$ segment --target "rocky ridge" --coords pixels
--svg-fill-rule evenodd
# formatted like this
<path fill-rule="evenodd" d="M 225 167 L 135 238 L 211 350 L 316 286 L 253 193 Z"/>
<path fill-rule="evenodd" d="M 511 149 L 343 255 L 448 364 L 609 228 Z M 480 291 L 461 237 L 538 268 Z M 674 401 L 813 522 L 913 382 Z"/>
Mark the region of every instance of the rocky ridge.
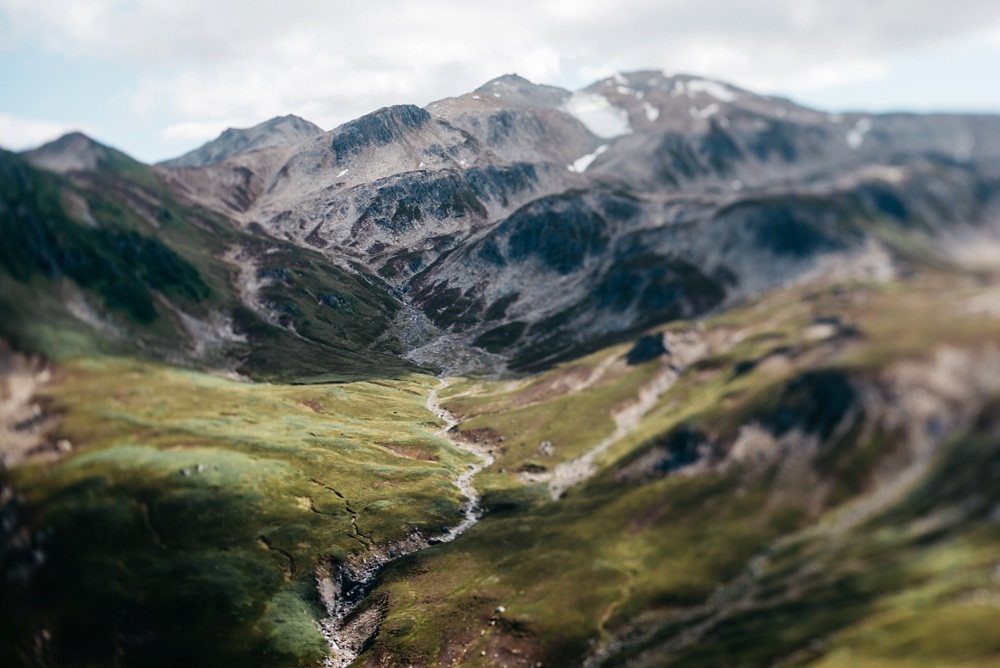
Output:
<path fill-rule="evenodd" d="M 197 168 L 210 166 L 237 155 L 270 148 L 293 146 L 323 133 L 322 129 L 308 121 L 293 115 L 287 115 L 269 120 L 247 129 L 228 128 L 216 139 L 179 157 L 159 163 L 164 166 L 174 168 Z"/>
<path fill-rule="evenodd" d="M 248 228 L 369 267 L 438 326 L 470 345 L 506 356 L 514 369 L 540 368 L 615 338 L 670 319 L 695 317 L 824 268 L 854 267 L 859 275 L 894 271 L 891 260 L 871 265 L 872 256 L 893 256 L 884 235 L 872 235 L 871 227 L 887 222 L 904 235 L 915 231 L 932 236 L 959 225 L 975 225 L 996 195 L 1000 119 L 987 116 L 828 114 L 703 78 L 648 71 L 617 74 L 574 93 L 506 74 L 468 94 L 431 103 L 425 109 L 406 105 L 382 109 L 293 147 L 238 155 L 201 170 L 159 170 L 196 200 L 232 216 Z"/>

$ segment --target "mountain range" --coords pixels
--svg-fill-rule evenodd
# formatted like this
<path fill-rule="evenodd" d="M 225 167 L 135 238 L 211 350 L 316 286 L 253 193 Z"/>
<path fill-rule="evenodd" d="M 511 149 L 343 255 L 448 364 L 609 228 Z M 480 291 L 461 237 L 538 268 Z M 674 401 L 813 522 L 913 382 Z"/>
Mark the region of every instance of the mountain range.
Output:
<path fill-rule="evenodd" d="M 77 132 L 23 154 L 0 152 L 0 330 L 5 388 L 2 513 L 0 652 L 4 665 L 585 665 L 589 666 L 830 665 L 986 665 L 1000 660 L 995 638 L 997 514 L 1000 275 L 991 254 L 1000 236 L 1000 115 L 830 114 L 705 78 L 642 71 L 618 74 L 574 92 L 505 74 L 458 98 L 384 108 L 328 131 L 293 115 L 234 130 L 178 158 L 148 166 Z M 956 637 L 929 638 L 936 622 Z"/>
<path fill-rule="evenodd" d="M 229 130 L 203 147 L 150 169 L 172 195 L 232 222 L 239 232 L 308 249 L 349 271 L 353 265 L 420 315 L 453 344 L 489 352 L 480 364 L 534 371 L 660 322 L 702 315 L 816 270 L 818 262 L 891 272 L 885 241 L 870 229 L 884 219 L 900 228 L 957 234 L 981 220 L 988 205 L 983 196 L 996 176 L 1000 130 L 996 117 L 826 114 L 696 77 L 639 72 L 619 74 L 574 93 L 508 75 L 491 81 L 473 93 L 432 103 L 425 110 L 407 105 L 382 109 L 326 133 L 294 115 L 273 119 L 247 130 Z M 92 178 L 104 149 L 76 134 L 23 155 L 31 165 L 80 179 Z M 253 259 L 241 259 L 245 274 L 256 271 Z M 431 353 L 423 363 L 444 364 Z"/>

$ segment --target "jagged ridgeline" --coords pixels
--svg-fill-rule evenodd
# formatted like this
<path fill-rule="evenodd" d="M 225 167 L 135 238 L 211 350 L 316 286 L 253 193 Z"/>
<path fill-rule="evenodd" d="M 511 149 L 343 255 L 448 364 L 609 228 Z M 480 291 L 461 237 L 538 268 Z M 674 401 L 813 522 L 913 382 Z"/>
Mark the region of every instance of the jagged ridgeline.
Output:
<path fill-rule="evenodd" d="M 875 257 L 921 259 L 939 235 L 981 226 L 996 188 L 1000 125 L 995 117 L 828 114 L 697 77 L 638 71 L 605 80 L 574 93 L 505 75 L 469 94 L 432 103 L 423 109 L 410 105 L 388 107 L 322 134 L 284 117 L 239 133 L 233 131 L 159 172 L 176 190 L 245 226 L 368 268 L 455 341 L 501 357 L 500 363 L 516 370 L 539 370 L 673 319 L 699 316 L 835 264 L 877 270 Z"/>
<path fill-rule="evenodd" d="M 149 167 L 77 133 L 25 154 L 0 152 L 0 336 L 0 398 L 0 665 L 23 666 L 849 666 L 998 664 L 1000 468 L 1000 272 L 995 256 L 1000 206 L 1000 117 L 986 115 L 830 114 L 702 78 L 646 71 L 618 74 L 574 93 L 507 74 L 459 98 L 384 108 L 328 131 L 292 115 L 233 130 L 179 158 Z"/>

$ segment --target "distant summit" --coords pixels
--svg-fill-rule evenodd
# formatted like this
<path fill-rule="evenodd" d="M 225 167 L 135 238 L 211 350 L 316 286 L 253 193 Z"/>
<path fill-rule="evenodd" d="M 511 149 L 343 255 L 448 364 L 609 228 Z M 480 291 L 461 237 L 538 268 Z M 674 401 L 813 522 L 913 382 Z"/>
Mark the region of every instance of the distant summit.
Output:
<path fill-rule="evenodd" d="M 536 84 L 516 74 L 506 74 L 490 81 L 478 88 L 475 92 L 491 95 L 508 103 L 528 106 L 543 107 L 557 107 L 570 97 L 570 92 L 561 88 L 548 85 Z"/>
<path fill-rule="evenodd" d="M 158 163 L 164 166 L 174 168 L 194 168 L 203 167 L 218 163 L 237 155 L 253 151 L 274 147 L 293 146 L 323 133 L 322 129 L 310 122 L 294 115 L 280 116 L 246 129 L 228 128 L 216 139 L 180 157 Z"/>
<path fill-rule="evenodd" d="M 134 163 L 134 160 L 123 153 L 99 143 L 81 132 L 72 132 L 61 137 L 38 148 L 22 153 L 23 157 L 35 167 L 58 173 L 65 174 L 70 172 L 91 171 L 114 164 Z"/>

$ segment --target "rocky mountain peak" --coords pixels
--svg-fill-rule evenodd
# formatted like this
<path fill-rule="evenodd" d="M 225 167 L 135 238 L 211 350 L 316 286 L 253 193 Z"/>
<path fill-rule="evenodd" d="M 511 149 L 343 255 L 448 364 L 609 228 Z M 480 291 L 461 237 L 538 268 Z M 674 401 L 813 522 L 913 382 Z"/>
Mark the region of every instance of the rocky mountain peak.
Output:
<path fill-rule="evenodd" d="M 561 88 L 547 85 L 536 84 L 516 74 L 506 74 L 490 81 L 478 88 L 475 92 L 491 95 L 509 104 L 539 107 L 558 107 L 570 96 L 569 92 Z"/>
<path fill-rule="evenodd" d="M 109 159 L 118 156 L 126 160 L 132 160 L 123 154 L 97 142 L 81 132 L 72 132 L 33 150 L 22 153 L 29 163 L 38 168 L 62 174 L 80 171 L 92 171 L 107 163 Z"/>
<path fill-rule="evenodd" d="M 247 129 L 229 128 L 222 132 L 218 138 L 178 158 L 162 162 L 162 166 L 174 168 L 195 168 L 208 166 L 247 152 L 276 147 L 291 147 L 325 132 L 313 123 L 294 115 L 287 115 L 274 118 Z"/>

